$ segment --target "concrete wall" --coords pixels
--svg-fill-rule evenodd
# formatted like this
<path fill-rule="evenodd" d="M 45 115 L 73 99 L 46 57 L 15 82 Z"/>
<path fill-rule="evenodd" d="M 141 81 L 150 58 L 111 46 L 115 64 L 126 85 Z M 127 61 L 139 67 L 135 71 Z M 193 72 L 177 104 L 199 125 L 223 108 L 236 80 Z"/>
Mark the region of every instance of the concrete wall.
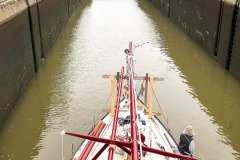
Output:
<path fill-rule="evenodd" d="M 33 0 L 29 0 L 28 3 L 29 8 L 28 9 L 28 14 L 29 22 L 31 33 L 32 45 L 35 68 L 36 73 L 37 72 L 39 68 L 42 63 L 43 54 L 42 50 L 42 46 L 41 33 L 40 27 L 39 12 L 38 12 L 39 10 L 37 1 Z"/>
<path fill-rule="evenodd" d="M 163 14 L 167 16 L 169 16 L 170 6 L 170 1 L 172 0 L 149 0 L 155 7 L 161 11 L 162 11 Z"/>
<path fill-rule="evenodd" d="M 214 55 L 218 25 L 218 21 L 220 6 L 220 1 L 218 0 L 194 0 L 196 1 L 190 0 L 171 0 L 170 15 L 170 19 L 176 23 L 179 27 L 183 29 L 184 32 L 188 35 L 194 40 L 209 53 L 212 55 Z"/>
<path fill-rule="evenodd" d="M 80 0 L 68 0 L 69 16 L 71 16 L 72 15 L 79 5 L 78 5 L 80 2 Z"/>
<path fill-rule="evenodd" d="M 43 57 L 46 57 L 59 35 L 62 31 L 64 27 L 68 21 L 68 1 L 66 0 L 43 0 L 38 3 L 39 8 L 39 13 L 40 23 L 41 33 L 42 43 Z"/>
<path fill-rule="evenodd" d="M 217 60 L 222 66 L 226 68 L 228 67 L 229 59 L 229 54 L 231 47 L 232 32 L 232 27 L 234 12 L 234 4 L 230 2 L 232 1 L 227 0 L 223 5 L 222 12 L 222 17 L 220 20 L 220 25 L 219 38 L 216 52 Z"/>
<path fill-rule="evenodd" d="M 239 13 L 240 11 L 239 7 L 236 7 L 236 0 L 172 0 L 148 0 L 165 15 L 167 16 L 179 27 L 208 53 L 216 58 L 216 59 L 222 66 L 228 70 L 240 81 L 240 35 L 239 31 L 240 27 L 240 22 Z M 238 16 L 235 16 L 237 12 Z M 237 23 L 235 27 L 235 22 Z"/>
<path fill-rule="evenodd" d="M 43 58 L 45 58 L 61 33 L 67 23 L 68 23 L 69 19 L 79 4 L 81 0 L 44 0 L 40 1 L 32 0 L 0 0 L 0 78 L 0 128 L 3 126 L 6 120 L 21 97 L 27 87 L 30 83 L 35 73 L 38 70 L 42 63 Z"/>
<path fill-rule="evenodd" d="M 11 112 L 13 108 L 16 104 L 27 86 L 30 82 L 34 74 L 34 68 L 33 55 L 31 43 L 31 36 L 27 9 L 26 11 L 27 6 L 25 2 L 21 0 L 6 4 L 6 6 L 1 5 L 2 9 L 0 14 L 3 23 L 1 23 L 0 28 L 0 78 L 0 126 L 2 126 L 5 120 Z M 8 16 L 3 17 L 4 12 L 9 13 Z"/>
<path fill-rule="evenodd" d="M 239 8 L 238 12 L 238 16 L 236 17 L 237 19 L 236 27 L 234 39 L 233 48 L 231 59 L 230 68 L 230 72 L 236 77 L 240 80 L 240 3 L 238 7 Z"/>

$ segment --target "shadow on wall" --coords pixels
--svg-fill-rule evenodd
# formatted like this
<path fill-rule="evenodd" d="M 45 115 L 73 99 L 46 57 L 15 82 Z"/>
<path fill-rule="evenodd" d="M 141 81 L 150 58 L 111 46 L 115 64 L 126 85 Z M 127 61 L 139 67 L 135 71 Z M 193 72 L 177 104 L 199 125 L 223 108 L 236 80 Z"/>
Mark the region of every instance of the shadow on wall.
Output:
<path fill-rule="evenodd" d="M 40 1 L 32 0 L 0 0 L 0 75 L 1 79 L 0 80 L 0 128 L 1 128 L 24 92 L 42 63 L 43 58 L 45 58 L 68 22 L 71 16 L 77 8 L 79 6 L 80 0 L 38 0 Z"/>

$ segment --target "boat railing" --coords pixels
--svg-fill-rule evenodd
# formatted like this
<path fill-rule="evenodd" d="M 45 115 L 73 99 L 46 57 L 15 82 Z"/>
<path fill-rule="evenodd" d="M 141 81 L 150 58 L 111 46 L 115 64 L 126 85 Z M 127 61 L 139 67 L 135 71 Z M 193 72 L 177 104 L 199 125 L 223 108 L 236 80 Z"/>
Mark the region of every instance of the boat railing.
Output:
<path fill-rule="evenodd" d="M 162 155 L 168 158 L 168 157 L 193 160 L 198 160 L 195 158 L 189 157 L 171 152 L 161 149 L 157 149 L 142 145 L 140 134 L 140 129 L 138 121 L 140 121 L 140 117 L 138 117 L 137 110 L 137 99 L 138 97 L 136 93 L 135 79 L 136 77 L 134 73 L 134 69 L 133 65 L 134 59 L 132 52 L 132 41 L 129 44 L 129 49 L 126 54 L 127 54 L 127 77 L 129 85 L 128 85 L 130 113 L 130 131 L 131 141 L 127 142 L 116 140 L 115 133 L 118 120 L 118 117 L 114 118 L 113 128 L 112 132 L 111 139 L 103 138 L 98 136 L 100 135 L 105 126 L 105 123 L 99 122 L 100 125 L 96 125 L 95 129 L 92 128 L 92 131 L 87 134 L 81 132 L 81 134 L 77 133 L 63 131 L 62 135 L 66 134 L 72 136 L 84 138 L 89 140 L 90 145 L 86 145 L 84 150 L 82 152 L 84 156 L 79 155 L 81 156 L 77 159 L 85 159 L 91 151 L 89 149 L 94 149 L 93 145 L 96 142 L 105 143 L 103 147 L 99 151 L 92 159 L 97 159 L 103 152 L 107 147 L 112 148 L 112 153 L 114 153 L 113 145 L 117 146 L 127 153 L 129 155 L 131 155 L 131 159 L 135 160 L 139 159 L 139 144 L 141 152 L 143 151 L 160 155 Z M 145 108 L 148 110 L 148 119 L 154 119 L 152 109 L 152 105 L 153 93 L 155 97 L 156 96 L 153 90 L 153 84 L 154 78 L 147 75 L 145 79 L 146 84 L 150 83 L 149 92 L 149 98 L 148 103 L 144 103 L 149 105 Z M 159 133 L 155 133 L 155 132 L 159 132 L 160 127 L 157 124 L 156 126 L 150 122 L 150 130 L 156 135 L 160 135 L 163 140 L 168 142 L 164 142 L 164 144 L 169 144 L 171 150 L 173 148 L 172 141 L 171 143 L 165 133 L 171 134 L 169 128 L 163 132 Z M 117 107 L 115 107 L 114 102 L 114 91 L 116 86 L 116 82 L 112 76 L 111 89 L 111 108 L 110 113 L 113 117 L 115 111 L 118 111 Z M 74 153 L 75 139 L 71 144 L 67 152 L 66 156 L 62 156 L 64 159 L 68 157 L 73 157 Z M 113 159 L 113 154 L 109 154 L 107 159 Z M 99 121 L 94 118 L 93 125 L 94 127 L 96 121 Z M 169 123 L 164 115 L 163 116 L 167 124 Z M 118 91 L 122 90 L 122 87 L 118 86 Z M 77 146 L 81 147 L 80 142 Z M 118 99 L 117 106 L 120 103 Z M 109 123 L 106 125 L 110 125 L 113 123 Z M 150 134 L 150 138 L 152 138 L 152 134 Z M 122 94 L 119 92 L 118 96 Z M 116 112 L 115 116 L 119 114 Z M 88 124 L 85 126 L 89 126 L 89 122 Z M 93 144 L 90 141 L 94 142 Z M 165 127 L 162 128 L 166 129 Z M 121 78 L 124 79 L 124 77 Z M 142 158 L 142 152 L 141 155 Z"/>
<path fill-rule="evenodd" d="M 62 136 L 62 160 L 68 160 L 73 159 L 74 156 L 77 151 L 80 151 L 81 148 L 79 148 L 84 141 L 84 139 L 76 138 L 77 137 L 72 137 L 68 136 L 65 138 L 63 133 L 64 131 L 61 132 Z M 85 123 L 82 126 L 80 131 L 77 132 L 83 134 L 87 135 L 91 134 L 91 133 L 96 125 L 97 122 L 101 121 L 101 119 L 102 119 L 108 114 L 100 112 L 99 115 L 97 115 L 91 118 Z M 67 148 L 63 148 L 63 146 L 67 146 Z M 105 114 L 105 116 L 103 115 Z"/>
<path fill-rule="evenodd" d="M 78 138 L 75 138 L 71 143 L 68 148 L 65 154 L 63 150 L 62 159 L 62 160 L 66 160 L 73 159 L 73 157 L 75 153 L 78 149 L 79 145 L 80 144 L 84 141 Z"/>

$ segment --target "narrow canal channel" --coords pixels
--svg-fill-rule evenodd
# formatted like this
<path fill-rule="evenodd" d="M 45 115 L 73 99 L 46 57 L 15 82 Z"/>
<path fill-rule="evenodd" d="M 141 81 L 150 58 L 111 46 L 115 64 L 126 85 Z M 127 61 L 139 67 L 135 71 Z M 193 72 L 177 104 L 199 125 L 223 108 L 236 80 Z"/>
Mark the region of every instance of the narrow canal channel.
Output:
<path fill-rule="evenodd" d="M 197 150 L 196 156 L 209 160 L 232 160 L 240 158 L 239 132 L 240 128 L 240 84 L 227 72 L 223 69 L 209 56 L 148 2 L 143 0 L 83 0 L 56 44 L 33 80 L 27 91 L 6 124 L 0 134 L 0 159 L 23 160 L 33 159 L 50 160 L 62 158 L 62 143 L 60 133 L 62 129 L 84 133 L 93 121 L 94 117 L 101 109 L 109 106 L 108 99 L 110 92 L 110 81 L 101 77 L 105 74 L 115 74 L 125 62 L 124 49 L 128 47 L 128 42 L 132 40 L 135 45 L 149 42 L 135 49 L 136 62 L 135 71 L 138 75 L 143 75 L 147 72 L 153 76 L 163 77 L 164 81 L 155 83 L 155 92 L 167 117 L 174 137 L 178 141 L 179 136 L 185 126 L 192 125 L 196 133 L 195 138 Z M 64 144 L 68 145 L 73 141 L 64 136 Z M 64 146 L 64 154 L 67 150 L 69 146 Z M 154 109 L 159 112 L 159 107 Z"/>

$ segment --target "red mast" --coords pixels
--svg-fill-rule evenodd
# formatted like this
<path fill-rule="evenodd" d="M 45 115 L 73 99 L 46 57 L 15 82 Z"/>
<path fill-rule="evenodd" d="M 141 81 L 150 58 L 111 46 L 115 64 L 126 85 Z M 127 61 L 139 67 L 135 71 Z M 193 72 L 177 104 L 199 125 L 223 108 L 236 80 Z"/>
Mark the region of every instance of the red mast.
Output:
<path fill-rule="evenodd" d="M 136 112 L 135 95 L 135 91 L 133 82 L 133 78 L 134 70 L 133 65 L 132 42 L 130 42 L 129 45 L 130 56 L 129 57 L 130 65 L 129 67 L 130 71 L 129 76 L 130 94 L 130 108 L 131 126 L 131 130 L 132 144 L 131 151 L 132 149 L 131 157 L 132 155 L 132 160 L 138 160 L 138 149 L 137 132 L 136 116 Z"/>
<path fill-rule="evenodd" d="M 122 84 L 124 72 L 124 67 L 122 67 L 121 72 L 120 78 L 119 81 L 118 89 L 117 100 L 115 112 L 113 126 L 112 131 L 111 140 L 115 140 L 116 138 L 116 131 L 118 119 L 119 108 L 120 104 L 120 99 L 122 92 Z M 112 160 L 113 158 L 114 149 L 113 146 L 110 146 L 109 149 L 108 160 Z"/>
<path fill-rule="evenodd" d="M 103 152 L 106 148 L 110 145 L 115 145 L 119 147 L 124 151 L 129 154 L 131 154 L 131 159 L 134 160 L 139 160 L 138 153 L 138 149 L 140 146 L 138 143 L 137 134 L 137 130 L 136 115 L 137 117 L 136 108 L 136 102 L 135 98 L 136 98 L 134 82 L 133 83 L 134 75 L 134 67 L 133 63 L 134 61 L 132 47 L 132 42 L 129 42 L 129 49 L 130 53 L 129 53 L 127 58 L 128 62 L 127 73 L 129 74 L 128 77 L 129 86 L 130 102 L 130 107 L 131 129 L 131 134 L 132 140 L 131 142 L 127 142 L 116 140 L 116 132 L 118 116 L 120 102 L 120 98 L 122 89 L 122 82 L 124 75 L 124 67 L 122 67 L 121 72 L 119 84 L 117 101 L 112 132 L 111 139 L 101 138 L 98 137 L 98 134 L 101 133 L 102 127 L 99 129 L 98 133 L 97 133 L 92 136 L 85 135 L 68 132 L 65 132 L 65 134 L 73 136 L 87 139 L 96 142 L 106 143 L 104 145 L 93 158 L 93 160 L 96 160 Z M 198 159 L 174 153 L 172 153 L 152 148 L 146 146 L 142 146 L 142 150 L 145 151 L 169 157 L 178 158 L 180 158 L 186 160 L 198 160 Z M 111 146 L 109 148 L 109 152 L 108 159 L 111 160 L 113 159 L 114 148 Z M 86 159 L 89 152 L 89 151 L 83 150 L 82 153 L 85 157 L 83 158 Z M 85 148 L 89 149 L 92 148 L 92 145 L 90 145 Z"/>

